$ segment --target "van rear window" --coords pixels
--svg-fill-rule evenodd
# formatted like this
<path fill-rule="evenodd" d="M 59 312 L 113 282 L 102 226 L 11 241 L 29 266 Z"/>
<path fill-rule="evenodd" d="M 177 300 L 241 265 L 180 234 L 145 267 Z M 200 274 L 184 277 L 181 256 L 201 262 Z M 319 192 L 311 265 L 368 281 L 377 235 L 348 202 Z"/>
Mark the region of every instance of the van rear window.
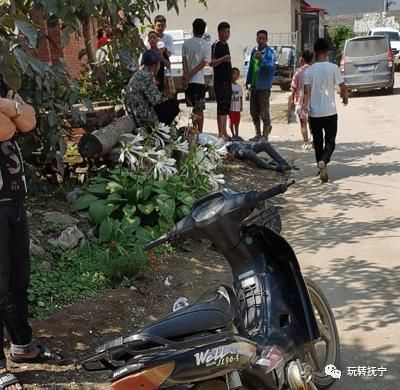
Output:
<path fill-rule="evenodd" d="M 400 41 L 400 35 L 398 32 L 390 31 L 374 31 L 373 35 L 384 35 L 388 37 L 391 41 Z"/>
<path fill-rule="evenodd" d="M 368 38 L 352 40 L 347 43 L 346 47 L 346 51 L 345 55 L 348 57 L 362 57 L 378 55 L 388 52 L 387 42 L 386 38 L 378 38 L 368 37 Z"/>

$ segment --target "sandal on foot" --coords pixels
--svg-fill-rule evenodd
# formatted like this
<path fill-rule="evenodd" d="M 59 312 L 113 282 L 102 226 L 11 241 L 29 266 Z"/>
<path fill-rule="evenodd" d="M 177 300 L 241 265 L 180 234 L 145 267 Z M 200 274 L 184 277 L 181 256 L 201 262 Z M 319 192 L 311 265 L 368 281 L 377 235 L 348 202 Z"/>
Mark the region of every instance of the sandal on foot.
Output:
<path fill-rule="evenodd" d="M 5 389 L 10 386 L 14 385 L 18 385 L 18 384 L 23 388 L 22 384 L 14 374 L 7 370 L 1 373 L 0 374 L 0 389 Z"/>
<path fill-rule="evenodd" d="M 48 347 L 37 345 L 39 349 L 39 353 L 35 356 L 31 358 L 28 358 L 16 355 L 11 355 L 11 361 L 15 363 L 24 363 L 22 364 L 30 363 L 34 364 L 55 363 L 59 363 L 63 360 L 62 356 L 56 353 L 51 351 Z"/>

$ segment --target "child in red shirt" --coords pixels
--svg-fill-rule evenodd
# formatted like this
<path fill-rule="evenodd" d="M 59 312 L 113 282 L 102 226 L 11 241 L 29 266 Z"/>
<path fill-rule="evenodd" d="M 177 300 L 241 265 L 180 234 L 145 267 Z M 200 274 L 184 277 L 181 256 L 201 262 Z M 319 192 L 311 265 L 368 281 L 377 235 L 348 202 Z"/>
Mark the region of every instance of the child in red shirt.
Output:
<path fill-rule="evenodd" d="M 238 139 L 239 135 L 239 127 L 241 116 L 241 112 L 243 109 L 243 91 L 241 86 L 237 82 L 240 76 L 240 72 L 238 68 L 232 68 L 232 95 L 230 111 L 229 115 L 230 121 L 230 129 L 233 137 Z"/>

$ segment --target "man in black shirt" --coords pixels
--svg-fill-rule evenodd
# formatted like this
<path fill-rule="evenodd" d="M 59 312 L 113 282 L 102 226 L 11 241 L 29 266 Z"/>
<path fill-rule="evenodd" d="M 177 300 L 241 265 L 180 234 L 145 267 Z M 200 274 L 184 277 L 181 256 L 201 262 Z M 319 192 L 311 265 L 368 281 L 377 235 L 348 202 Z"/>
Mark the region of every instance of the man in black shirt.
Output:
<path fill-rule="evenodd" d="M 6 367 L 6 360 L 3 348 L 4 338 L 3 327 L 5 327 L 11 342 L 11 360 L 18 363 L 40 363 L 59 356 L 42 347 L 38 346 L 32 339 L 32 330 L 28 322 L 28 295 L 27 291 L 30 277 L 29 243 L 28 225 L 23 200 L 26 194 L 26 189 L 22 158 L 14 135 L 17 131 L 26 132 L 31 131 L 36 125 L 35 110 L 9 89 L 0 74 L 0 238 L 0 388 L 8 390 L 17 390 L 22 389 L 21 383 Z"/>
<path fill-rule="evenodd" d="M 219 137 L 228 140 L 227 127 L 227 117 L 230 110 L 232 94 L 232 86 L 231 82 L 232 68 L 230 52 L 229 47 L 227 42 L 230 36 L 230 25 L 226 22 L 221 22 L 218 26 L 218 32 L 219 40 L 212 45 L 212 60 L 210 64 L 214 69 L 214 87 L 217 104 L 217 117 Z"/>

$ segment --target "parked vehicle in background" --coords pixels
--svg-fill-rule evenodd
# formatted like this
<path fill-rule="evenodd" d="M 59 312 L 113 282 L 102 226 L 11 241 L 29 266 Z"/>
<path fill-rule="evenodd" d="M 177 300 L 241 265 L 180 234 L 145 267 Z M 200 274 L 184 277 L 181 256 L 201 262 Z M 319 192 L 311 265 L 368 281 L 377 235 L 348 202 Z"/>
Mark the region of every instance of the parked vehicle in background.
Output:
<path fill-rule="evenodd" d="M 182 49 L 184 41 L 192 37 L 192 33 L 187 31 L 181 30 L 171 30 L 165 32 L 173 37 L 174 49 L 174 54 L 170 56 L 171 68 L 172 75 L 176 90 L 177 93 L 185 92 L 184 91 L 182 79 L 183 74 L 183 70 Z M 204 69 L 205 80 L 205 84 L 210 98 L 214 98 L 213 79 L 213 69 L 207 65 Z M 208 36 L 204 39 L 209 39 Z"/>
<path fill-rule="evenodd" d="M 399 70 L 400 66 L 400 32 L 398 29 L 392 28 L 386 28 L 381 27 L 377 28 L 374 28 L 370 30 L 368 34 L 369 36 L 384 35 L 388 37 L 389 38 L 395 63 L 397 70 Z"/>
<path fill-rule="evenodd" d="M 373 35 L 349 39 L 346 42 L 340 64 L 340 68 L 347 86 L 352 91 L 356 90 L 360 91 L 372 90 L 377 88 L 386 89 L 390 94 L 393 90 L 394 82 L 394 57 L 391 48 L 389 39 L 387 35 Z"/>

